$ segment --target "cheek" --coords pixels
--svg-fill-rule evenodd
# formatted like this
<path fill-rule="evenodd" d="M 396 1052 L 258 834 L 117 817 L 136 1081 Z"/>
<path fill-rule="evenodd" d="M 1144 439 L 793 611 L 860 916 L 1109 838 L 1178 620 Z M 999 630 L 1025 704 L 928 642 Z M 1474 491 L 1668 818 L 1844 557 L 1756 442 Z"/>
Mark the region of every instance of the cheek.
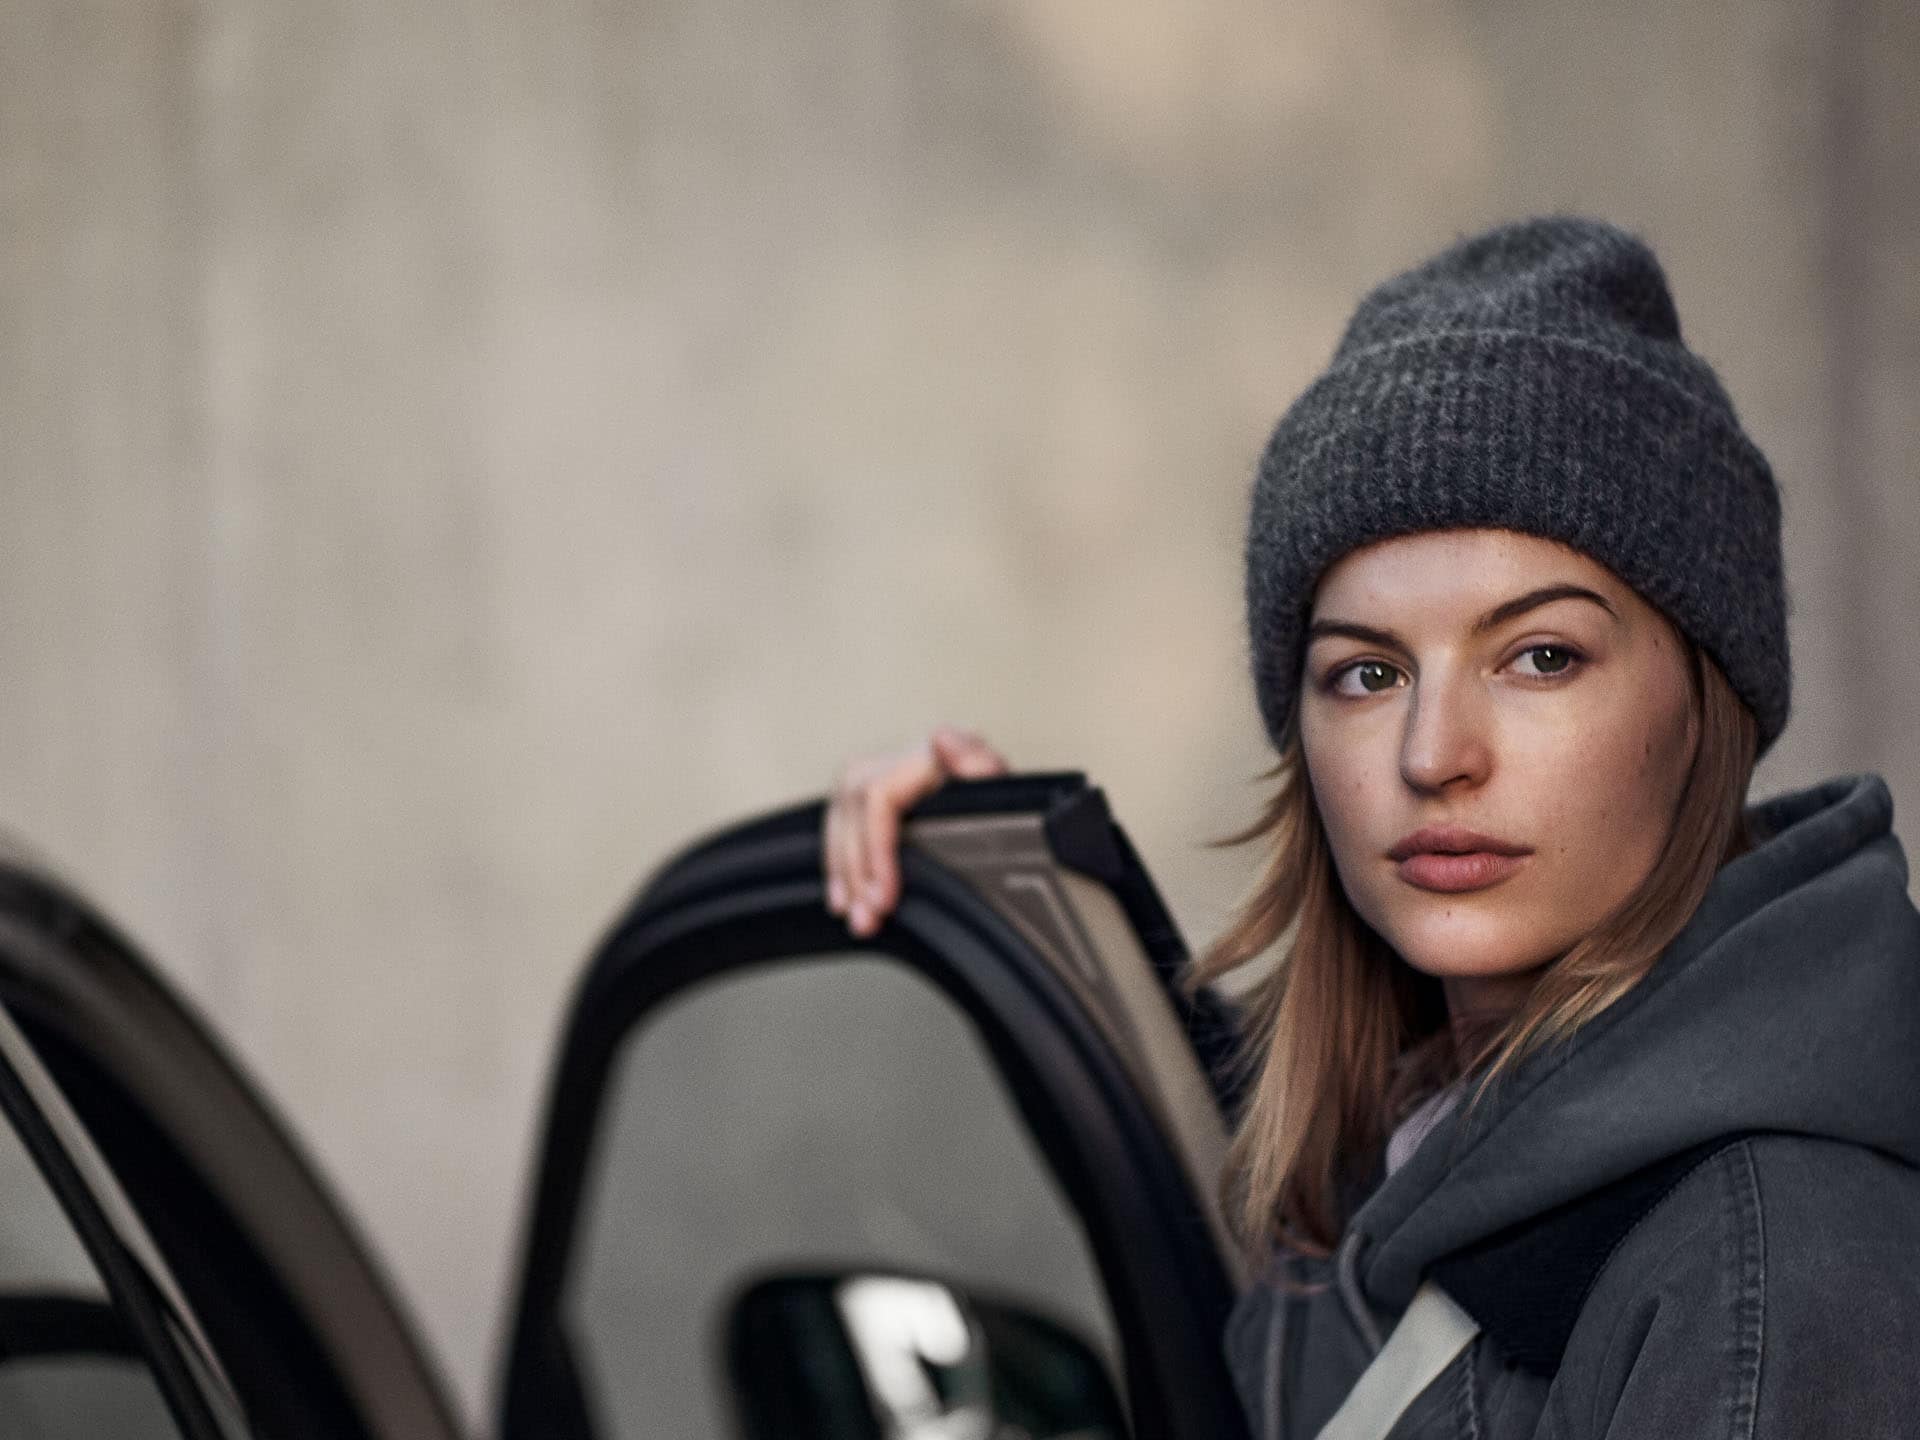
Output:
<path fill-rule="evenodd" d="M 1303 726 L 1302 738 L 1310 783 L 1337 875 L 1356 910 L 1372 924 L 1382 924 L 1369 890 L 1381 884 L 1377 866 L 1368 864 L 1392 841 L 1397 805 L 1401 805 L 1397 758 L 1390 743 L 1384 749 L 1346 733 L 1335 746 L 1315 748 L 1311 730 Z"/>
<path fill-rule="evenodd" d="M 1540 735 L 1513 775 L 1516 785 L 1527 792 L 1531 810 L 1539 817 L 1541 847 L 1552 851 L 1555 887 L 1586 897 L 1584 908 L 1603 912 L 1640 882 L 1657 856 L 1669 829 L 1690 758 L 1687 698 L 1645 690 L 1612 713 L 1592 715 L 1556 734 Z"/>
<path fill-rule="evenodd" d="M 1367 790 L 1375 764 L 1350 734 L 1324 735 L 1310 713 L 1301 715 L 1301 742 L 1309 783 L 1324 826 L 1337 853 L 1343 838 L 1361 822 L 1367 803 Z"/>

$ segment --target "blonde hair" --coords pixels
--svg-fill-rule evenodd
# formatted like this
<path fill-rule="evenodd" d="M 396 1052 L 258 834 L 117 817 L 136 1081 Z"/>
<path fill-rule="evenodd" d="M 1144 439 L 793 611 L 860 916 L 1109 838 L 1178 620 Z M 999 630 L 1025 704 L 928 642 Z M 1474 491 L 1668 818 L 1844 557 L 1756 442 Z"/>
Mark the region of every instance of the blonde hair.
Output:
<path fill-rule="evenodd" d="M 1236 1062 L 1252 1088 L 1220 1182 L 1222 1197 L 1244 1243 L 1257 1253 L 1273 1242 L 1306 1254 L 1330 1254 L 1346 1222 L 1350 1200 L 1392 1127 L 1424 1096 L 1461 1075 L 1480 1074 L 1473 1100 L 1528 1053 L 1569 1035 L 1634 987 L 1694 912 L 1721 864 L 1752 845 L 1744 804 L 1756 752 L 1757 722 L 1713 660 L 1691 642 L 1684 642 L 1700 739 L 1664 846 L 1645 881 L 1590 932 L 1544 970 L 1519 1012 L 1463 1043 L 1451 1030 L 1439 981 L 1406 965 L 1352 909 L 1337 876 L 1306 771 L 1296 720 L 1289 722 L 1280 761 L 1259 778 L 1279 782 L 1259 819 L 1245 829 L 1209 842 L 1217 848 L 1265 838 L 1268 858 L 1254 889 L 1185 976 L 1191 992 L 1262 956 L 1292 928 L 1286 953 L 1246 996 L 1247 1027 Z"/>

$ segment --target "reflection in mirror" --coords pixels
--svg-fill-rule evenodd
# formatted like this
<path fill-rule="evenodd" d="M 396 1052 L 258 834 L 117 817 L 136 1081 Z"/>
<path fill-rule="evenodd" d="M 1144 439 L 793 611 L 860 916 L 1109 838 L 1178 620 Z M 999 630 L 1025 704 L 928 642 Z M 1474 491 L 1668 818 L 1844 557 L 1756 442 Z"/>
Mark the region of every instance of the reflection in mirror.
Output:
<path fill-rule="evenodd" d="M 728 1309 L 728 1360 L 741 1440 L 1124 1440 L 1120 1405 L 1098 1357 L 1070 1328 L 1020 1306 L 992 1302 L 931 1279 L 893 1274 L 774 1275 L 749 1285 Z"/>
<path fill-rule="evenodd" d="M 1108 1375 L 1120 1375 L 1115 1331 L 1084 1236 L 976 1031 L 944 993 L 898 961 L 863 951 L 785 959 L 729 973 L 680 993 L 626 1037 L 614 1064 L 588 1170 L 578 1236 L 561 1304 L 599 1440 L 705 1440 L 732 1433 L 736 1409 L 726 1377 L 727 1312 L 746 1284 L 771 1272 L 939 1275 L 964 1290 L 1057 1317 L 1085 1339 Z"/>

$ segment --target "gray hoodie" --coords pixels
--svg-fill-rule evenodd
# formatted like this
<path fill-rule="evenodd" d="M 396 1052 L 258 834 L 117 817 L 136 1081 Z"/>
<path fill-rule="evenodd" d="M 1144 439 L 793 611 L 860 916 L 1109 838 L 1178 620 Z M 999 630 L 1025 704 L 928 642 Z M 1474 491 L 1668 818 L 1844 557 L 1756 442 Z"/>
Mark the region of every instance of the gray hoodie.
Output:
<path fill-rule="evenodd" d="M 1694 1437 L 1920 1436 L 1920 932 L 1885 780 L 1872 774 L 1838 777 L 1754 806 L 1760 843 L 1720 869 L 1700 907 L 1641 984 L 1563 1044 L 1529 1058 L 1471 1114 L 1457 1106 L 1359 1206 L 1332 1261 L 1278 1255 L 1229 1317 L 1225 1350 L 1257 1440 L 1309 1440 L 1336 1409 L 1429 1270 L 1443 1259 L 1708 1141 L 1752 1131 L 1688 1170 L 1600 1262 L 1551 1378 L 1522 1369 L 1492 1336 L 1481 1334 L 1403 1416 L 1394 1436 L 1654 1440 Z"/>

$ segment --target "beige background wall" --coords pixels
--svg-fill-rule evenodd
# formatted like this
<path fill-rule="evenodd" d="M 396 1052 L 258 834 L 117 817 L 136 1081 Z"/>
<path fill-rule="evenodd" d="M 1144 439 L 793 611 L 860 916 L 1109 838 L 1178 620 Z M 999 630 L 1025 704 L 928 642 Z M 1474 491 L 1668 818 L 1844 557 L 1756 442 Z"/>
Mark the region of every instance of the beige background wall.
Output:
<path fill-rule="evenodd" d="M 1717 364 L 1786 490 L 1798 708 L 1759 788 L 1872 766 L 1892 780 L 1903 828 L 1920 807 L 1920 409 L 1920 10 L 1900 0 L 1512 4 L 1494 0 L 827 0 L 801 6 L 662 0 L 645 4 L 12 0 L 0 4 L 0 818 L 69 866 L 157 954 L 260 1071 L 366 1221 L 478 1410 L 546 1049 L 575 963 L 638 876 L 691 832 L 820 790 L 846 753 L 908 740 L 940 718 L 976 723 L 1025 766 L 1082 766 L 1107 787 L 1194 940 L 1223 918 L 1248 862 L 1198 845 L 1248 817 L 1263 752 L 1240 659 L 1238 544 L 1247 477 L 1273 417 L 1321 364 L 1362 289 L 1469 228 L 1539 208 L 1587 208 L 1643 230 L 1667 261 L 1690 339 Z"/>

